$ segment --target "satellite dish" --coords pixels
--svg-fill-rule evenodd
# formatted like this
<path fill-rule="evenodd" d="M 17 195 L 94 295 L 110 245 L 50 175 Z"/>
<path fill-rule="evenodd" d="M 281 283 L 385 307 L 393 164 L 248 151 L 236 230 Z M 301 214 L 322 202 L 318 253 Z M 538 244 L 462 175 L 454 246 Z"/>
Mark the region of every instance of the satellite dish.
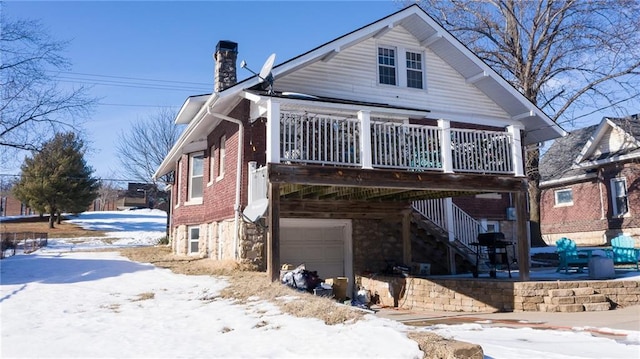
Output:
<path fill-rule="evenodd" d="M 246 61 L 242 60 L 240 66 L 246 69 L 258 77 L 259 83 L 263 84 L 262 87 L 263 89 L 268 91 L 269 94 L 272 94 L 272 90 L 274 79 L 271 70 L 272 70 L 276 55 L 275 52 L 268 57 L 263 66 L 259 74 L 248 68 Z"/>
<path fill-rule="evenodd" d="M 258 220 L 265 214 L 268 206 L 268 198 L 263 198 L 252 202 L 244 209 L 243 214 L 244 217 L 251 222 L 255 223 Z"/>
<path fill-rule="evenodd" d="M 268 57 L 263 66 L 258 76 L 259 76 L 260 82 L 274 83 L 273 82 L 273 77 L 271 71 L 275 60 L 276 54 L 274 53 Z"/>

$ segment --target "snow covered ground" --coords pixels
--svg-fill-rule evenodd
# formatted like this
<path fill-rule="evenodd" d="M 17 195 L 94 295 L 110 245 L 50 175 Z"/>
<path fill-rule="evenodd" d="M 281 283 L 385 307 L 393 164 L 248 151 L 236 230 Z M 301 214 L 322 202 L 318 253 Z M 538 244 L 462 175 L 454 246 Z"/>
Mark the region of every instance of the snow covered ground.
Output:
<path fill-rule="evenodd" d="M 406 332 L 415 328 L 372 315 L 361 321 L 330 326 L 317 319 L 299 318 L 281 313 L 274 304 L 256 299 L 244 305 L 216 297 L 218 292 L 227 285 L 224 278 L 179 275 L 150 265 L 132 262 L 114 252 L 80 252 L 85 248 L 103 248 L 153 244 L 164 235 L 166 220 L 163 212 L 147 210 L 85 213 L 72 221 L 82 226 L 109 231 L 108 238 L 64 239 L 50 240 L 49 246 L 31 254 L 19 254 L 0 261 L 1 358 L 106 358 L 201 358 L 208 357 L 231 358 L 421 358 L 422 354 L 416 343 L 407 338 Z M 482 345 L 486 358 L 640 358 L 640 331 L 613 331 L 625 339 L 617 340 L 595 336 L 585 331 L 564 331 L 491 327 L 476 324 L 436 325 L 417 329 L 433 331 L 444 336 Z"/>

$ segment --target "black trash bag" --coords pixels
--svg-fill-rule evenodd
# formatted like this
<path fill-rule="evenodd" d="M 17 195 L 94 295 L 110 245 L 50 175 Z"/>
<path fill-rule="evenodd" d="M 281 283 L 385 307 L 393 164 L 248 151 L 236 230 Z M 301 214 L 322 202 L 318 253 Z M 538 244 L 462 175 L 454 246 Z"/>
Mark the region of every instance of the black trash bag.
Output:
<path fill-rule="evenodd" d="M 282 279 L 282 283 L 296 289 L 311 292 L 322 282 L 317 273 L 317 271 L 307 271 L 304 264 L 299 266 L 295 269 L 287 272 L 283 275 Z"/>

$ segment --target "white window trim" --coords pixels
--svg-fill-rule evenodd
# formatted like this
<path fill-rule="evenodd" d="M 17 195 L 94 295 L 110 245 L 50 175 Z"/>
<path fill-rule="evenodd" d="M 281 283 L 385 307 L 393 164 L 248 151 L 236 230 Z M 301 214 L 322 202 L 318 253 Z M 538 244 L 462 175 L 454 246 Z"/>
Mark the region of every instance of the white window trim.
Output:
<path fill-rule="evenodd" d="M 183 161 L 182 160 L 178 160 L 177 166 L 176 177 L 175 176 L 176 184 L 175 188 L 176 192 L 176 203 L 174 207 L 174 208 L 178 208 L 180 206 L 181 200 L 181 194 L 182 190 L 181 186 L 182 182 L 181 180 L 182 166 Z"/>
<path fill-rule="evenodd" d="M 398 48 L 395 46 L 385 45 L 379 44 L 376 48 L 376 55 L 375 59 L 376 67 L 376 75 L 377 73 L 376 81 L 377 85 L 385 87 L 400 87 L 400 80 L 399 76 L 400 76 L 399 66 L 400 58 L 399 60 Z M 378 59 L 379 53 L 378 53 L 381 48 L 384 49 L 393 50 L 395 54 L 394 61 L 395 59 L 395 65 L 394 67 L 396 84 L 393 85 L 389 84 L 384 84 L 380 82 L 380 68 L 381 64 L 380 64 Z"/>
<path fill-rule="evenodd" d="M 565 207 L 572 206 L 574 205 L 572 188 L 562 188 L 564 189 L 560 189 L 554 190 L 554 207 Z M 571 202 L 561 203 L 560 204 L 558 198 L 558 194 L 559 192 L 563 192 L 565 191 L 570 191 L 572 196 L 571 195 L 572 199 Z"/>
<path fill-rule="evenodd" d="M 216 182 L 217 182 L 223 179 L 225 174 L 226 148 L 226 135 L 224 135 L 220 137 L 218 150 L 219 152 L 218 157 L 218 174 L 216 178 Z"/>
<path fill-rule="evenodd" d="M 214 181 L 215 169 L 215 146 L 212 145 L 209 149 L 209 176 L 207 184 L 207 188 L 208 187 L 212 185 Z"/>
<path fill-rule="evenodd" d="M 200 252 L 200 230 L 199 226 L 187 226 L 187 243 L 188 249 L 187 251 L 188 255 L 198 255 Z M 192 252 L 191 247 L 193 241 L 194 243 L 194 241 L 192 237 L 192 229 L 194 229 L 197 228 L 198 230 L 198 251 L 194 252 Z"/>
<path fill-rule="evenodd" d="M 626 177 L 614 177 L 610 181 L 612 212 L 613 217 L 619 218 L 624 217 L 630 217 L 630 210 L 628 190 L 628 186 L 627 182 Z M 615 194 L 615 182 L 624 182 L 625 192 L 627 200 L 627 212 L 621 214 L 617 212 L 619 211 L 616 201 L 618 197 L 616 192 Z"/>
<path fill-rule="evenodd" d="M 203 203 L 203 199 L 204 193 L 198 197 L 193 197 L 192 192 L 191 194 L 193 188 L 192 184 L 193 176 L 193 160 L 195 157 L 202 156 L 202 160 L 204 161 L 204 151 L 194 152 L 188 155 L 189 161 L 187 181 L 187 196 L 188 200 L 185 203 L 185 205 L 194 205 Z M 203 169 L 203 173 L 201 177 L 204 185 L 204 168 Z M 204 186 L 203 187 L 203 193 L 204 191 Z"/>
<path fill-rule="evenodd" d="M 426 77 L 426 56 L 424 51 L 415 49 L 408 48 L 404 48 L 402 56 L 404 60 L 402 64 L 404 68 L 405 78 L 405 87 L 414 90 L 425 91 L 427 86 Z M 422 88 L 409 87 L 406 73 L 409 69 L 406 66 L 406 52 L 416 53 L 421 55 L 421 60 Z M 414 70 L 416 69 L 411 69 Z"/>
<path fill-rule="evenodd" d="M 391 87 L 405 89 L 413 91 L 427 91 L 426 60 L 426 54 L 424 50 L 394 45 L 390 45 L 385 43 L 378 43 L 375 48 L 376 82 L 377 85 L 383 87 Z M 396 74 L 396 85 L 384 84 L 380 83 L 380 65 L 378 61 L 378 49 L 380 48 L 393 49 L 396 54 L 395 58 L 396 62 L 395 68 Z M 407 87 L 407 75 L 406 56 L 406 52 L 418 53 L 421 54 L 422 60 L 422 74 L 423 88 Z"/>

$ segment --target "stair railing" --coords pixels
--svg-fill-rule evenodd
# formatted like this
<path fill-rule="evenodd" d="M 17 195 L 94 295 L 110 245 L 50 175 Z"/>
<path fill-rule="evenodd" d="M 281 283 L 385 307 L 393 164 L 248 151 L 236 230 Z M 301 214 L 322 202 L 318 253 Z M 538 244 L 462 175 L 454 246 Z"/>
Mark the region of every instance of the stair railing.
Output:
<path fill-rule="evenodd" d="M 414 201 L 412 204 L 413 209 L 445 232 L 450 234 L 450 238 L 456 239 L 474 252 L 476 250 L 469 244 L 477 241 L 478 234 L 480 233 L 481 224 L 479 222 L 449 200 L 445 199 L 435 199 L 431 200 Z"/>

